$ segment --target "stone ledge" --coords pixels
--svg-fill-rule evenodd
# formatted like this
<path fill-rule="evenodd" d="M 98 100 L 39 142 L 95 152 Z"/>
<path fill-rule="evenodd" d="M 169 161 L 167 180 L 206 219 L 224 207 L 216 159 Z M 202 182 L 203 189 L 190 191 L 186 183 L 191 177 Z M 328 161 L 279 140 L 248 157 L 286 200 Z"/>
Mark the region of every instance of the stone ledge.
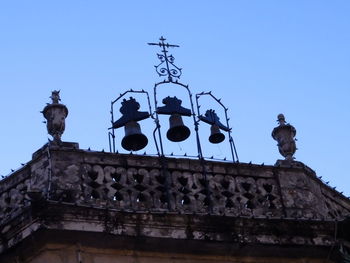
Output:
<path fill-rule="evenodd" d="M 22 236 L 22 232 L 29 228 L 32 222 L 40 222 L 40 228 L 55 230 L 63 230 L 108 233 L 113 235 L 186 240 L 203 240 L 217 242 L 223 242 L 249 244 L 282 245 L 306 245 L 329 246 L 333 244 L 336 225 L 334 221 L 325 221 L 282 219 L 267 219 L 232 217 L 209 215 L 200 215 L 157 213 L 142 213 L 114 211 L 103 209 L 90 208 L 64 204 L 51 203 L 42 201 L 36 204 L 28 211 L 20 216 L 18 220 L 14 220 L 1 227 L 3 240 L 19 240 Z"/>
<path fill-rule="evenodd" d="M 337 249 L 335 249 L 329 254 L 330 246 L 279 246 L 273 245 L 251 244 L 220 242 L 209 242 L 205 240 L 184 240 L 157 238 L 118 236 L 105 233 L 59 230 L 40 229 L 31 236 L 23 240 L 23 242 L 16 247 L 11 248 L 0 256 L 1 262 L 6 263 L 12 262 L 15 257 L 21 260 L 35 257 L 42 251 L 48 250 L 61 251 L 60 254 L 69 253 L 69 247 L 74 247 L 78 248 L 85 253 L 90 255 L 95 253 L 101 255 L 125 256 L 138 258 L 145 257 L 152 258 L 152 263 L 155 258 L 159 258 L 163 260 L 157 262 L 169 262 L 170 257 L 174 262 L 181 262 L 191 260 L 191 262 L 214 262 L 267 263 L 265 262 L 276 263 L 282 262 L 291 263 L 316 262 L 320 263 L 325 262 L 324 259 L 330 256 L 330 262 L 337 262 Z"/>

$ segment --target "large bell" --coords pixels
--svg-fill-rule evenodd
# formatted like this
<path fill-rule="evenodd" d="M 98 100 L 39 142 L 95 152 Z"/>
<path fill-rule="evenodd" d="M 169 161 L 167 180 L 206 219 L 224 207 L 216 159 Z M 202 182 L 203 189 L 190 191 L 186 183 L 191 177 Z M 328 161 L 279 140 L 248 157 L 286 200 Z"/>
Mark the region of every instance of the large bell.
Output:
<path fill-rule="evenodd" d="M 170 128 L 169 129 L 167 132 L 167 137 L 170 141 L 177 142 L 183 141 L 187 139 L 190 135 L 190 129 L 186 126 L 184 124 L 181 115 L 177 114 L 172 114 L 169 119 Z"/>
<path fill-rule="evenodd" d="M 211 124 L 211 135 L 209 137 L 209 141 L 214 144 L 216 144 L 220 143 L 225 140 L 225 135 L 223 133 L 222 134 L 218 125 L 213 124 L 212 126 Z"/>
<path fill-rule="evenodd" d="M 124 149 L 130 151 L 137 151 L 142 149 L 148 144 L 148 140 L 146 136 L 145 135 L 141 133 L 141 129 L 139 124 L 138 123 L 134 121 L 130 121 L 124 126 L 125 130 L 125 135 L 123 139 L 122 140 L 121 144 Z"/>

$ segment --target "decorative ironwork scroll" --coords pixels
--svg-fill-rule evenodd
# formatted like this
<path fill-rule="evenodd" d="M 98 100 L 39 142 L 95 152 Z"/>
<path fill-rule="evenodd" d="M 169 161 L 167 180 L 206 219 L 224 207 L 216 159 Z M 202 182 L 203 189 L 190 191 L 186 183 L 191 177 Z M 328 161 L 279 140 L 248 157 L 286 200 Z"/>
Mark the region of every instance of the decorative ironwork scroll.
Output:
<path fill-rule="evenodd" d="M 167 76 L 169 81 L 171 82 L 175 79 L 179 79 L 182 73 L 182 69 L 178 67 L 174 64 L 175 59 L 173 55 L 168 55 L 168 51 L 167 49 L 171 47 L 178 47 L 180 46 L 176 45 L 165 43 L 166 38 L 162 37 L 161 36 L 160 41 L 161 42 L 155 43 L 147 43 L 150 45 L 155 45 L 160 47 L 162 48 L 161 52 L 164 54 L 157 54 L 158 58 L 161 62 L 159 64 L 155 66 L 156 72 L 157 72 L 159 76 Z"/>

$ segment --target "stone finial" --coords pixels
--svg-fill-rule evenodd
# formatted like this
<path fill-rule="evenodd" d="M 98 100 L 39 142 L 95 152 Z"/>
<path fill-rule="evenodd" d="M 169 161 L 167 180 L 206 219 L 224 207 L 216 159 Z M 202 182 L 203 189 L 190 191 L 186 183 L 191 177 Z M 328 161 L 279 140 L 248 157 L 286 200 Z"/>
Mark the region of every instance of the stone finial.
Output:
<path fill-rule="evenodd" d="M 280 114 L 277 116 L 278 120 L 277 120 L 280 126 L 282 126 L 286 124 L 285 118 L 283 114 Z"/>
<path fill-rule="evenodd" d="M 286 161 L 293 161 L 293 156 L 296 150 L 296 146 L 295 139 L 296 132 L 295 128 L 291 125 L 286 123 L 285 118 L 283 114 L 279 114 L 278 116 L 278 120 L 279 126 L 273 129 L 272 134 L 273 139 L 277 141 L 278 143 L 278 147 L 280 154 L 284 157 Z"/>
<path fill-rule="evenodd" d="M 42 112 L 47 121 L 47 130 L 48 132 L 53 138 L 54 143 L 60 144 L 61 142 L 61 137 L 65 129 L 65 118 L 66 118 L 68 114 L 68 110 L 66 106 L 58 102 L 62 99 L 60 99 L 60 94 L 59 96 L 60 91 L 52 91 L 52 95 L 49 97 L 52 99 L 52 103 L 47 105 L 43 110 Z"/>
<path fill-rule="evenodd" d="M 59 93 L 60 93 L 60 89 L 59 91 L 54 90 L 53 92 L 52 90 L 52 95 L 50 97 L 52 100 L 52 104 L 58 104 L 59 102 L 60 101 L 61 101 Z"/>

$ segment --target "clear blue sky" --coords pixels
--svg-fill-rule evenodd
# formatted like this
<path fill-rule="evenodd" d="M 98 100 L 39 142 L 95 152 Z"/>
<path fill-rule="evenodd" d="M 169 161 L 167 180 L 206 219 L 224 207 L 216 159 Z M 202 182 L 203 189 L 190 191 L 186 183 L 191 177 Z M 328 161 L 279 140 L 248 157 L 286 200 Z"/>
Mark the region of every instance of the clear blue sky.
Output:
<path fill-rule="evenodd" d="M 228 106 L 234 138 L 241 162 L 273 164 L 280 158 L 275 142 L 271 137 L 271 131 L 276 125 L 277 113 L 284 113 L 288 122 L 297 128 L 298 149 L 295 158 L 308 165 L 333 186 L 350 196 L 349 148 L 350 50 L 350 1 L 297 0 L 289 1 L 127 1 L 0 1 L 0 100 L 1 126 L 0 139 L 1 151 L 0 174 L 8 175 L 10 170 L 31 159 L 31 154 L 45 143 L 48 138 L 41 111 L 49 99 L 52 90 L 61 89 L 62 102 L 70 109 L 63 140 L 79 142 L 81 148 L 108 149 L 107 129 L 110 125 L 109 107 L 112 100 L 121 92 L 127 89 L 144 89 L 152 93 L 154 83 L 161 80 L 154 71 L 153 65 L 159 63 L 156 56 L 157 48 L 146 45 L 164 35 L 170 42 L 182 46 L 172 51 L 178 66 L 183 68 L 182 82 L 189 84 L 193 93 L 210 90 Z M 230 153 L 225 145 L 213 147 L 204 142 L 203 148 L 207 156 L 214 155 L 221 159 Z M 181 154 L 185 152 L 194 153 L 193 144 L 186 142 L 174 145 L 166 143 L 165 149 Z M 163 94 L 182 96 L 181 90 L 163 90 Z M 148 136 L 152 123 L 144 121 L 143 130 Z M 203 126 L 203 141 L 207 140 L 207 127 Z M 167 130 L 167 119 L 163 119 L 162 129 Z M 147 151 L 154 152 L 151 143 Z"/>

